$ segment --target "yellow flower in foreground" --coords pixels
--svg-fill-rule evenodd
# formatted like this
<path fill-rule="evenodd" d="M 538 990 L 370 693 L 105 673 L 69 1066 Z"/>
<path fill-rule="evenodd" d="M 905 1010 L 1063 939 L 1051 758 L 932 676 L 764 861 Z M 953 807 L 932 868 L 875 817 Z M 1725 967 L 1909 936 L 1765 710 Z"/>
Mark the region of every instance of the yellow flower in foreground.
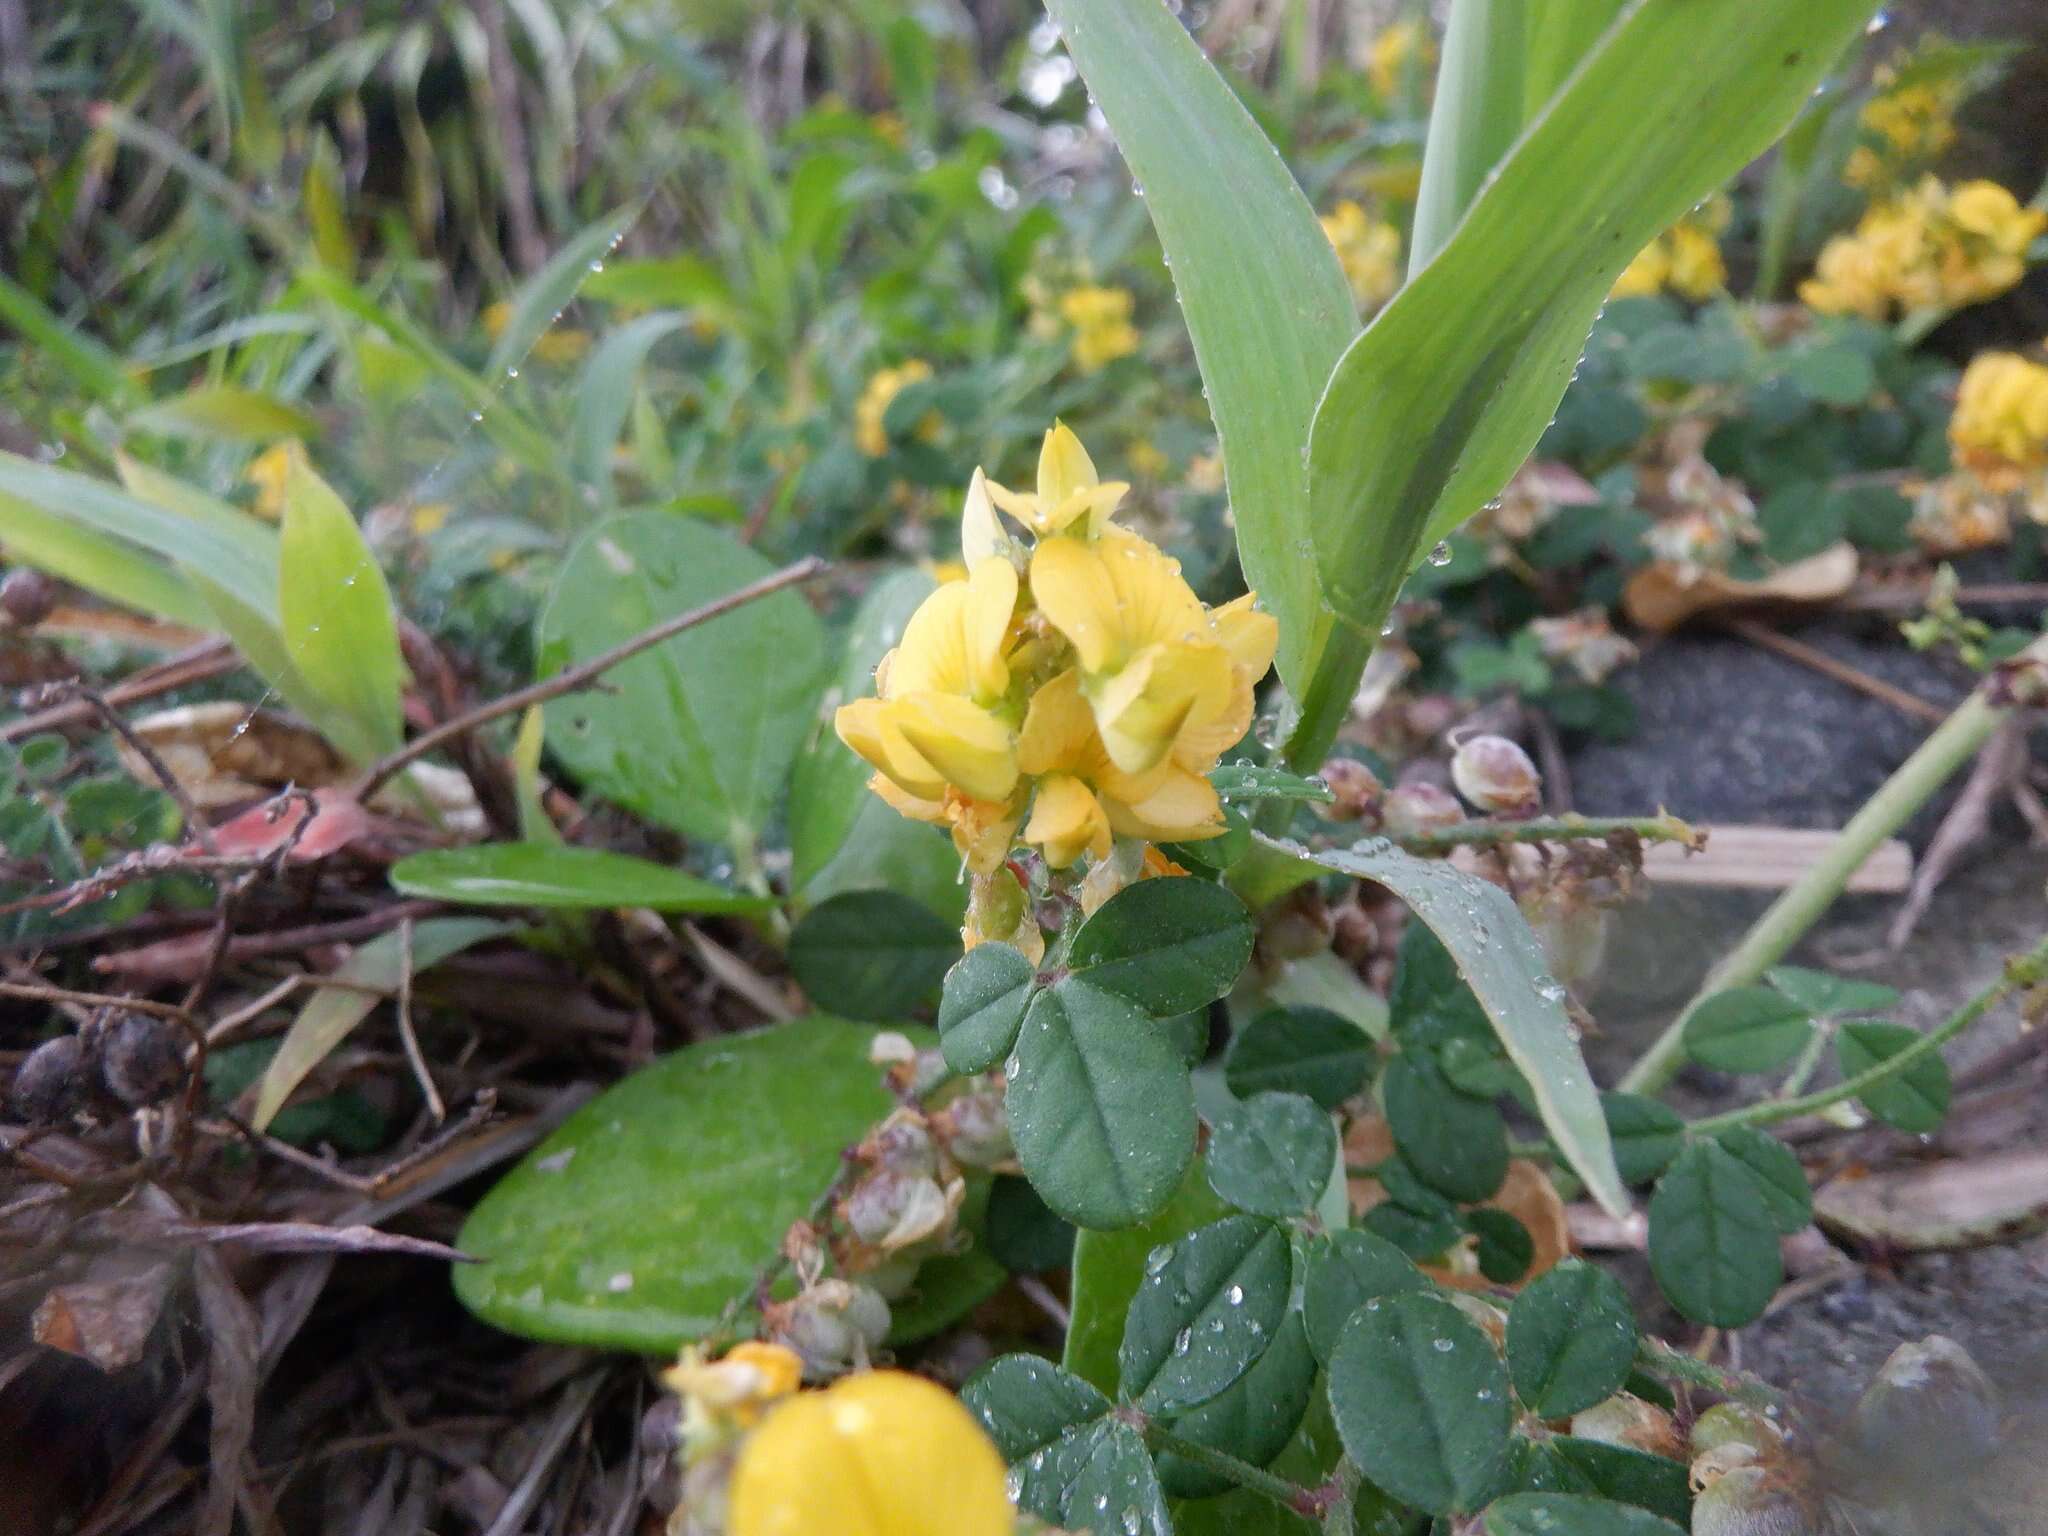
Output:
<path fill-rule="evenodd" d="M 281 518 L 284 503 L 286 482 L 295 451 L 299 451 L 300 446 L 295 439 L 287 439 L 274 444 L 255 457 L 244 469 L 242 477 L 255 488 L 254 512 L 275 522 Z"/>
<path fill-rule="evenodd" d="M 1354 297 L 1361 309 L 1374 310 L 1387 301 L 1400 285 L 1401 235 L 1395 225 L 1370 218 L 1359 204 L 1348 200 L 1338 203 L 1331 213 L 1319 220 L 1326 237 L 1330 240 Z"/>
<path fill-rule="evenodd" d="M 1016 1518 L 1005 1492 L 1005 1471 L 1000 1457 L 974 1418 L 951 1393 L 922 1378 L 890 1370 L 847 1376 L 826 1390 L 799 1395 L 779 1406 L 745 1443 L 730 1487 L 729 1536 L 1009 1536 Z"/>
<path fill-rule="evenodd" d="M 2007 189 L 1982 179 L 1951 188 L 1929 175 L 1906 194 L 1871 205 L 1852 233 L 1833 237 L 1821 251 L 1814 277 L 1800 285 L 1800 299 L 1820 313 L 1853 313 L 1880 321 L 1896 311 L 1949 311 L 1997 296 L 2022 280 L 2028 247 L 2048 226 L 2048 213 L 2022 206 Z"/>
<path fill-rule="evenodd" d="M 1963 375 L 1948 433 L 1957 462 L 1987 478 L 2011 480 L 2018 473 L 2048 467 L 2048 368 L 2013 353 L 1991 352 L 1974 358 Z"/>
<path fill-rule="evenodd" d="M 1367 70 L 1375 91 L 1383 98 L 1392 96 L 1404 85 L 1412 70 L 1418 75 L 1425 75 L 1436 63 L 1436 44 L 1420 22 L 1405 20 L 1386 25 L 1375 37 L 1367 57 Z"/>
<path fill-rule="evenodd" d="M 856 405 L 855 418 L 855 442 L 866 457 L 877 458 L 887 453 L 890 444 L 884 421 L 889 407 L 905 386 L 928 379 L 933 375 L 930 365 L 921 359 L 912 359 L 897 367 L 880 369 L 869 378 Z M 938 424 L 935 418 L 929 417 L 917 427 L 919 436 L 935 436 Z"/>
<path fill-rule="evenodd" d="M 834 722 L 843 741 L 878 770 L 870 787 L 906 816 L 947 825 L 971 870 L 988 875 L 1006 858 L 1018 831 L 1055 868 L 1109 856 L 1115 837 L 1184 842 L 1223 831 L 1222 807 L 1205 775 L 1250 726 L 1254 686 L 1272 664 L 1278 625 L 1247 596 L 1212 612 L 1203 606 L 1168 555 L 1109 521 L 1127 487 L 1102 480 L 1076 436 L 1057 423 L 1041 445 L 1036 492 L 1018 493 L 975 476 L 962 517 L 962 547 L 970 574 L 927 597 L 877 671 L 877 697 L 843 705 Z M 1004 531 L 998 507 L 1036 538 L 1030 548 Z"/>
<path fill-rule="evenodd" d="M 1093 372 L 1138 350 L 1141 338 L 1132 321 L 1134 298 L 1127 289 L 1083 284 L 1062 294 L 1058 306 L 1061 318 L 1073 327 L 1072 354 L 1076 366 L 1083 372 Z"/>

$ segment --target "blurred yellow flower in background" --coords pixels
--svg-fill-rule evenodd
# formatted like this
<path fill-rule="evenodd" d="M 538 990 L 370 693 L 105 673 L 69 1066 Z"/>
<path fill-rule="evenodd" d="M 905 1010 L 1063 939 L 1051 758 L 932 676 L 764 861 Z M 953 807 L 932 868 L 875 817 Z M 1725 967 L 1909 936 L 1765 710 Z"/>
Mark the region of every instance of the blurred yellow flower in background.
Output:
<path fill-rule="evenodd" d="M 1358 203 L 1345 200 L 1318 221 L 1335 251 L 1353 296 L 1362 310 L 1373 311 L 1385 303 L 1400 287 L 1401 232 L 1391 223 L 1370 217 Z"/>
<path fill-rule="evenodd" d="M 533 342 L 528 355 L 546 364 L 563 365 L 580 359 L 590 348 L 590 335 L 583 330 L 569 327 L 553 327 L 542 332 Z M 513 307 L 508 301 L 498 301 L 485 308 L 479 318 L 487 336 L 494 341 L 502 335 L 510 321 Z"/>
<path fill-rule="evenodd" d="M 2028 247 L 2048 226 L 2048 213 L 2021 206 L 2009 190 L 1983 179 L 1950 187 L 1928 175 L 1906 194 L 1871 205 L 1853 232 L 1831 238 L 1817 259 L 1815 275 L 1800 286 L 1801 301 L 1823 314 L 1856 314 L 1881 321 L 1895 312 L 1942 312 L 1993 298 L 2016 285 L 2024 277 Z"/>
<path fill-rule="evenodd" d="M 1972 359 L 1962 378 L 1948 433 L 1956 461 L 1990 482 L 2013 482 L 2026 473 L 2048 468 L 2048 368 L 2012 352 L 1989 352 Z"/>
<path fill-rule="evenodd" d="M 908 385 L 930 379 L 933 372 L 930 364 L 921 359 L 910 359 L 898 367 L 879 369 L 867 381 L 855 407 L 855 443 L 866 457 L 879 458 L 888 452 L 889 440 L 885 425 L 887 410 L 898 394 Z M 940 426 L 935 412 L 919 423 L 916 434 L 927 440 L 936 436 Z"/>
<path fill-rule="evenodd" d="M 1381 29 L 1374 39 L 1367 54 L 1366 68 L 1374 89 L 1382 98 L 1393 97 L 1412 75 L 1426 81 L 1436 62 L 1437 50 L 1435 40 L 1420 21 L 1410 19 L 1395 22 Z"/>
<path fill-rule="evenodd" d="M 1128 289 L 1086 284 L 1067 289 L 1058 300 L 1059 315 L 1073 328 L 1072 355 L 1076 366 L 1084 373 L 1096 371 L 1111 362 L 1137 352 L 1142 338 L 1132 322 L 1134 299 Z"/>
<path fill-rule="evenodd" d="M 1870 141 L 1855 147 L 1844 167 L 1843 180 L 1850 186 L 1877 193 L 1897 183 L 1905 175 L 1923 168 L 1956 141 L 1954 114 L 1967 82 L 1956 74 L 1932 79 L 1922 75 L 1901 84 L 1897 69 L 1883 65 L 1873 76 L 1879 91 L 1862 107 L 1858 122 Z"/>
<path fill-rule="evenodd" d="M 899 1371 L 871 1371 L 844 1378 L 822 1391 L 801 1394 L 782 1403 L 746 1441 L 729 1489 L 729 1536 L 1009 1536 L 1015 1523 L 1002 1460 L 979 1424 L 954 1395 L 929 1380 Z"/>
<path fill-rule="evenodd" d="M 256 456 L 243 470 L 243 478 L 256 489 L 252 508 L 257 514 L 272 521 L 281 520 L 284 503 L 286 481 L 295 451 L 302 451 L 296 439 L 286 439 L 274 444 Z"/>
<path fill-rule="evenodd" d="M 1667 291 L 1701 303 L 1723 290 L 1728 276 L 1718 240 L 1732 218 L 1732 206 L 1725 194 L 1717 194 L 1671 226 L 1637 254 L 1617 280 L 1609 296 L 1616 298 L 1648 296 Z"/>

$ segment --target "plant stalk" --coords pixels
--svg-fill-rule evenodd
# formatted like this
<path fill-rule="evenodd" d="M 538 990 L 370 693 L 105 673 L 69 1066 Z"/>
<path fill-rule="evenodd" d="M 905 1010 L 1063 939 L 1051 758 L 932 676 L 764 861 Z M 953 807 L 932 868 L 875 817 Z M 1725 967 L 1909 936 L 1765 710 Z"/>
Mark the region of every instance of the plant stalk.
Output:
<path fill-rule="evenodd" d="M 1150 1421 L 1143 1430 L 1145 1442 L 1153 1451 L 1172 1454 L 1248 1489 L 1261 1493 L 1293 1511 L 1303 1511 L 1315 1507 L 1316 1491 L 1288 1481 L 1229 1454 L 1182 1437 Z"/>
<path fill-rule="evenodd" d="M 1939 790 L 1986 742 L 2008 711 L 1992 704 L 1980 689 L 1959 705 L 1848 822 L 1824 856 L 1770 905 L 1731 953 L 1713 967 L 1695 995 L 1618 1084 L 1622 1091 L 1653 1094 L 1668 1084 L 1683 1062 L 1683 1029 L 1705 998 L 1728 988 L 1752 984 L 1795 945 L 1823 915 L 1870 853 Z M 2048 638 L 2030 645 L 2023 655 L 2036 661 L 2048 661 Z"/>
<path fill-rule="evenodd" d="M 1903 1071 L 1959 1035 L 2010 995 L 2048 980 L 2048 938 L 2025 955 L 2009 961 L 1999 979 L 1979 992 L 1942 1024 L 1889 1057 L 1831 1087 L 1800 1096 L 1773 1099 L 1692 1122 L 1688 1128 L 1696 1135 L 1709 1135 L 1735 1126 L 1768 1124 L 1818 1112 L 1834 1104 L 1855 1097 Z"/>
<path fill-rule="evenodd" d="M 1526 0 L 1454 0 L 1446 29 L 1411 235 L 1409 276 L 1419 273 L 1446 243 L 1484 181 L 1521 131 L 1526 71 L 1524 39 Z"/>
<path fill-rule="evenodd" d="M 1599 840 L 1618 833 L 1632 834 L 1648 842 L 1680 842 L 1696 848 L 1704 843 L 1704 835 L 1683 821 L 1667 814 L 1653 817 L 1591 817 L 1571 814 L 1515 822 L 1479 821 L 1427 831 L 1393 839 L 1405 851 L 1420 855 L 1443 853 L 1460 846 L 1489 846 L 1499 844 Z"/>

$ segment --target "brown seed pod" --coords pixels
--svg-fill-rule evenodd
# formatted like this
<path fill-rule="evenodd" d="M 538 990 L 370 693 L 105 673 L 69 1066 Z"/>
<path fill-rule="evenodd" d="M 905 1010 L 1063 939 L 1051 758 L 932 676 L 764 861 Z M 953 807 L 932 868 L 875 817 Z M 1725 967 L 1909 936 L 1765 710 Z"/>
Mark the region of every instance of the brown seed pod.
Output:
<path fill-rule="evenodd" d="M 18 1120 L 31 1125 L 50 1126 L 62 1124 L 84 1105 L 87 1095 L 85 1050 L 75 1033 L 52 1038 L 34 1049 L 17 1067 L 8 1095 L 9 1109 Z"/>
<path fill-rule="evenodd" d="M 156 1104 L 182 1084 L 185 1073 L 184 1035 L 169 1020 L 135 1012 L 123 1012 L 109 1022 L 100 1045 L 100 1073 L 110 1093 L 133 1108 Z"/>
<path fill-rule="evenodd" d="M 57 606 L 58 584 L 41 571 L 18 567 L 0 580 L 0 613 L 10 623 L 24 629 L 34 628 L 48 618 Z"/>
<path fill-rule="evenodd" d="M 1451 763 L 1452 780 L 1460 795 L 1475 808 L 1487 813 L 1518 816 L 1532 815 L 1541 805 L 1541 778 L 1532 760 L 1516 742 L 1497 734 L 1478 734 L 1466 738 L 1457 745 Z"/>

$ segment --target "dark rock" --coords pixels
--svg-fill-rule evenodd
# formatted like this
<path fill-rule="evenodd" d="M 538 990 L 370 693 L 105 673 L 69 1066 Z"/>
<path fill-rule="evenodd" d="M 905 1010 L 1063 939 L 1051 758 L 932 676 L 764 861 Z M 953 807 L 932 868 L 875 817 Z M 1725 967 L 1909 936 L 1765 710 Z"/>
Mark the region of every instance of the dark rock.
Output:
<path fill-rule="evenodd" d="M 1615 678 L 1637 707 L 1638 730 L 1625 742 L 1585 742 L 1568 755 L 1575 808 L 1590 814 L 1644 814 L 1662 807 L 1689 820 L 1818 829 L 1838 829 L 1926 737 L 1930 725 L 1892 705 L 1747 641 L 1715 633 L 1682 633 L 1647 646 L 1640 662 Z M 1942 660 L 1830 626 L 1798 631 L 1800 641 L 1945 710 L 1963 697 L 1964 680 Z M 1908 838 L 1923 842 L 1938 820 L 1938 807 L 1929 806 L 1908 827 Z"/>

